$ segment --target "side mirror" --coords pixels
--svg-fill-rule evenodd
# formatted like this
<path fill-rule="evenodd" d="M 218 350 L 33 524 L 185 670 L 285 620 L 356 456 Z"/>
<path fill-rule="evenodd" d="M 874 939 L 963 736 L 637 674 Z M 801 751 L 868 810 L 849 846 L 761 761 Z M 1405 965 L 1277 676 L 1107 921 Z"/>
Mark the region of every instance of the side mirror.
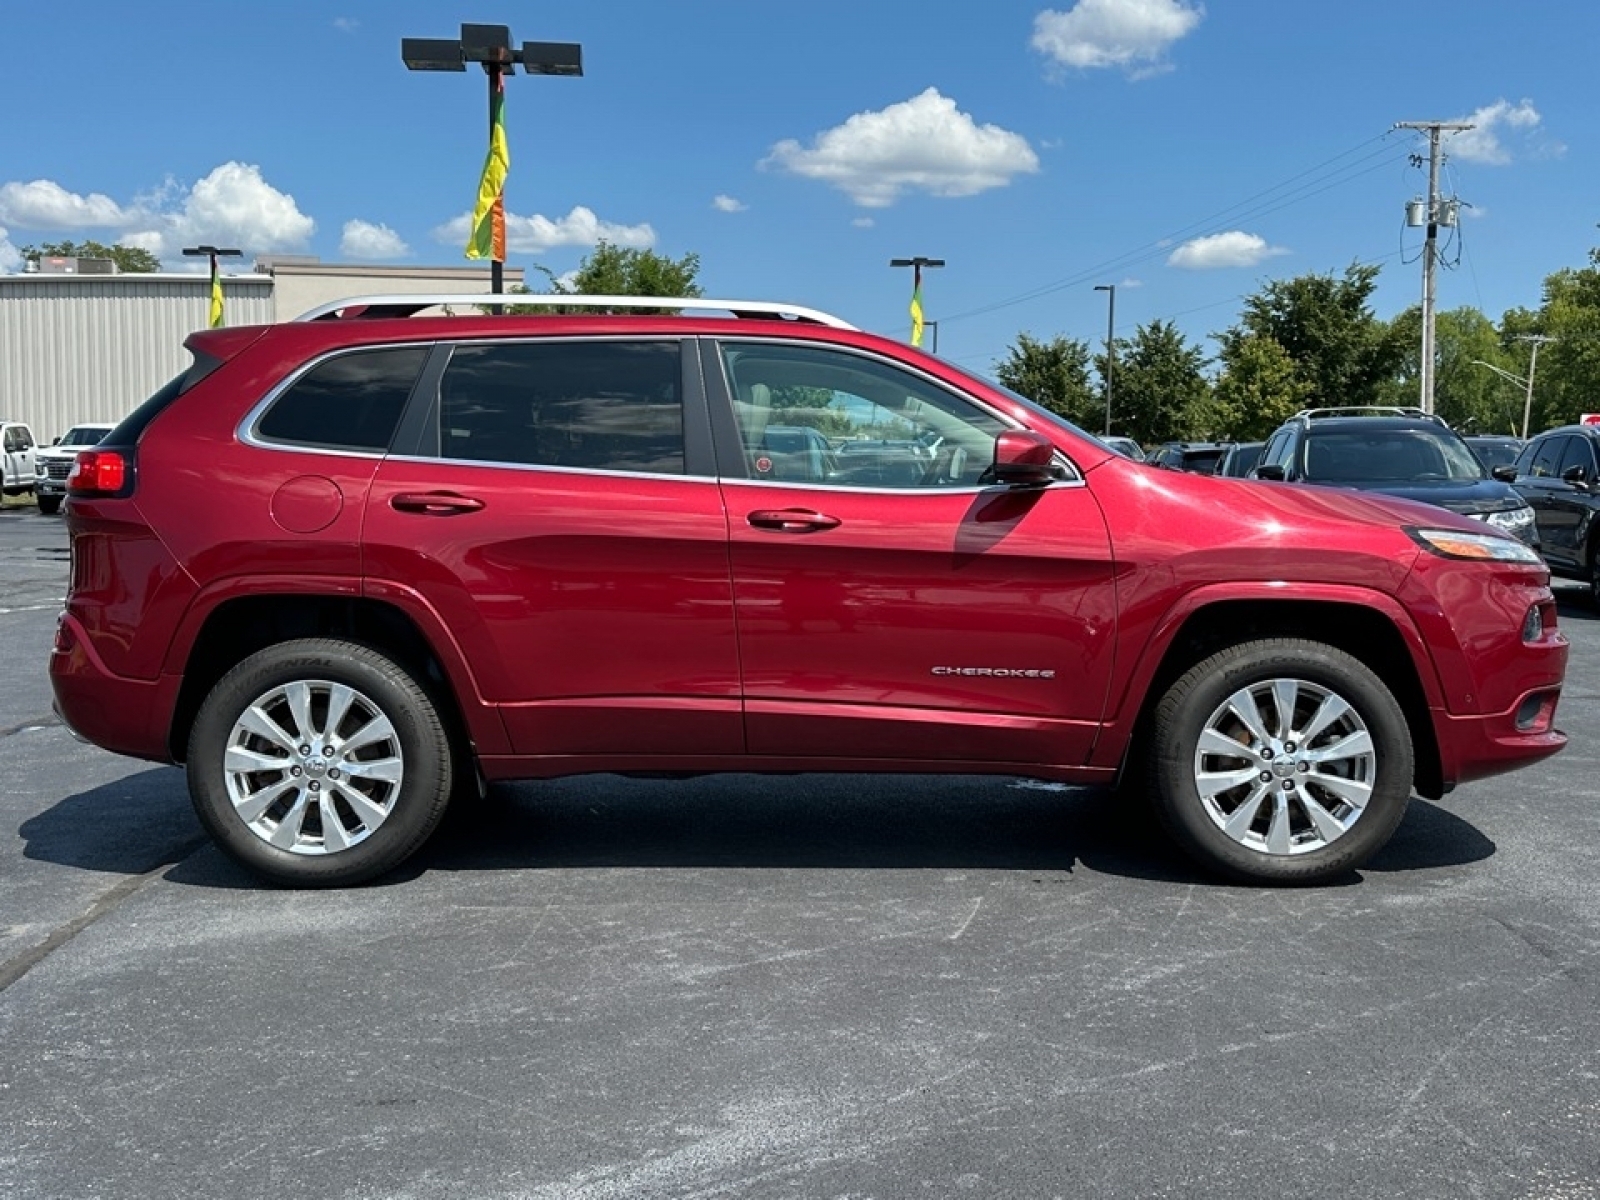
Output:
<path fill-rule="evenodd" d="M 1562 472 L 1560 477 L 1563 481 L 1576 486 L 1587 486 L 1587 473 L 1583 466 L 1575 464 Z"/>
<path fill-rule="evenodd" d="M 993 475 L 996 482 L 1010 486 L 1042 486 L 1053 482 L 1057 477 L 1054 461 L 1055 447 L 1047 438 L 1035 432 L 1022 430 L 1007 430 L 996 437 Z"/>
<path fill-rule="evenodd" d="M 1514 465 L 1506 464 L 1500 464 L 1491 468 L 1491 479 L 1507 483 L 1514 482 L 1517 477 L 1517 470 Z"/>
<path fill-rule="evenodd" d="M 1253 472 L 1253 476 L 1258 479 L 1282 482 L 1286 476 L 1285 468 L 1279 463 L 1260 464 Z"/>
<path fill-rule="evenodd" d="M 59 445 L 62 439 L 58 436 L 53 438 L 50 444 L 53 446 Z"/>

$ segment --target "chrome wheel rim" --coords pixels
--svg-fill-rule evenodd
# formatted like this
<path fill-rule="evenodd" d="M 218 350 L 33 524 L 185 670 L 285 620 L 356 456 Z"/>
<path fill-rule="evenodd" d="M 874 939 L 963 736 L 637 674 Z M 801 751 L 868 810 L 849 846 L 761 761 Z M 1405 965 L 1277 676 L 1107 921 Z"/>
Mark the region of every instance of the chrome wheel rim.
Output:
<path fill-rule="evenodd" d="M 1307 680 L 1279 678 L 1254 683 L 1233 693 L 1213 711 L 1202 729 L 1194 759 L 1194 779 L 1207 817 L 1232 841 L 1251 850 L 1276 856 L 1294 856 L 1322 849 L 1348 833 L 1362 815 L 1372 796 L 1377 772 L 1377 755 L 1369 730 L 1357 711 L 1339 694 Z"/>
<path fill-rule="evenodd" d="M 326 680 L 301 680 L 275 687 L 263 693 L 244 710 L 231 730 L 223 762 L 228 795 L 236 814 L 250 832 L 271 846 L 299 855 L 327 855 L 351 848 L 372 835 L 392 813 L 404 776 L 403 754 L 397 731 L 379 706 L 365 694 L 346 685 Z"/>

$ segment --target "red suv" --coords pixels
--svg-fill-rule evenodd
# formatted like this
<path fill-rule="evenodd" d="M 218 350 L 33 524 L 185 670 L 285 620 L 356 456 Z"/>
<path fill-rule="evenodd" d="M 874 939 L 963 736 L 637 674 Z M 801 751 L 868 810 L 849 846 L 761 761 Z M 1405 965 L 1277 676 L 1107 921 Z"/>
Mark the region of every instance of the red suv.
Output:
<path fill-rule="evenodd" d="M 656 313 L 423 315 L 440 297 L 349 300 L 288 324 L 197 332 L 186 342 L 195 362 L 77 462 L 68 489 L 72 578 L 50 665 L 59 713 L 81 737 L 117 753 L 185 765 L 198 815 L 225 850 L 266 878 L 301 886 L 349 884 L 391 869 L 424 843 L 453 797 L 473 799 L 489 781 L 586 773 L 829 772 L 997 773 L 1145 791 L 1175 838 L 1205 866 L 1237 879 L 1296 884 L 1347 874 L 1389 839 L 1413 791 L 1436 798 L 1455 784 L 1543 759 L 1565 745 L 1553 722 L 1567 655 L 1544 565 L 1517 539 L 1439 508 L 1373 495 L 1150 470 L 1018 396 L 935 357 L 804 309 L 742 302 L 652 299 Z"/>

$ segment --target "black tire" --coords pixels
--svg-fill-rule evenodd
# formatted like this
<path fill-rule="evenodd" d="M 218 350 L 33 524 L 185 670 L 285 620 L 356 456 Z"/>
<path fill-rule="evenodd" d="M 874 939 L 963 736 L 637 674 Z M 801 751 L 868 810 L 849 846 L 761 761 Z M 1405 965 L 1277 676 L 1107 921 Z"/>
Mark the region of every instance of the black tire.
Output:
<path fill-rule="evenodd" d="M 1361 866 L 1388 841 L 1404 814 L 1411 792 L 1415 756 L 1403 709 L 1384 683 L 1363 663 L 1341 650 L 1314 641 L 1284 638 L 1245 642 L 1215 653 L 1186 672 L 1159 701 L 1152 726 L 1152 798 L 1163 823 L 1183 849 L 1206 868 L 1238 881 L 1274 884 L 1313 884 L 1343 876 Z M 1253 724 L 1240 716 L 1254 705 Z M 1286 722 L 1280 715 L 1280 705 L 1291 712 Z"/>
<path fill-rule="evenodd" d="M 1600 538 L 1596 538 L 1591 544 L 1589 552 L 1588 573 L 1589 595 L 1590 602 L 1593 607 L 1600 609 Z"/>
<path fill-rule="evenodd" d="M 37 495 L 36 501 L 40 513 L 44 515 L 54 515 L 60 510 L 62 501 L 59 496 L 51 496 Z"/>
<path fill-rule="evenodd" d="M 275 645 L 246 658 L 219 681 L 202 704 L 188 741 L 187 772 L 191 798 L 202 823 L 226 852 L 251 871 L 276 883 L 309 888 L 349 885 L 371 879 L 398 866 L 425 842 L 441 821 L 454 789 L 455 764 L 451 741 L 434 700 L 403 668 L 370 647 L 331 639 L 305 639 Z M 266 714 L 272 722 L 265 726 L 252 710 Z"/>

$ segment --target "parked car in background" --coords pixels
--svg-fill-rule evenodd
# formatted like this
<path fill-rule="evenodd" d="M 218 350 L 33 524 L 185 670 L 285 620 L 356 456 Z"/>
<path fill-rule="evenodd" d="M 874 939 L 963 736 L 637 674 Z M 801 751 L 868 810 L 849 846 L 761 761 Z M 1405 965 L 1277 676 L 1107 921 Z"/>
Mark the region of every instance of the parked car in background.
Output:
<path fill-rule="evenodd" d="M 1240 478 L 1250 477 L 1260 458 L 1261 452 L 1264 446 L 1264 442 L 1246 442 L 1242 443 L 1230 443 L 1223 455 L 1218 461 L 1213 473 L 1220 476 Z"/>
<path fill-rule="evenodd" d="M 0 421 L 0 484 L 5 495 L 19 495 L 32 492 L 35 486 L 35 463 L 36 443 L 30 427 L 21 421 Z"/>
<path fill-rule="evenodd" d="M 1119 436 L 1102 436 L 1100 440 L 1116 452 L 1135 461 L 1145 461 L 1144 451 L 1137 441 L 1131 438 Z"/>
<path fill-rule="evenodd" d="M 1469 435 L 1463 438 L 1485 466 L 1491 469 L 1498 466 L 1514 465 L 1525 444 L 1522 439 L 1507 435 Z"/>
<path fill-rule="evenodd" d="M 1256 486 L 1135 464 L 1063 419 L 958 366 L 812 310 L 759 302 L 648 298 L 672 312 L 613 316 L 616 297 L 518 296 L 518 307 L 559 303 L 563 315 L 412 315 L 460 297 L 394 296 L 342 301 L 271 327 L 200 330 L 186 340 L 194 362 L 74 463 L 66 509 L 72 570 L 49 664 L 57 710 L 73 732 L 115 753 L 184 765 L 194 810 L 219 845 L 254 873 L 298 887 L 351 884 L 391 870 L 423 845 L 451 803 L 478 801 L 484 781 L 592 773 L 877 772 L 1016 775 L 1146 793 L 1175 840 L 1208 869 L 1239 879 L 1296 885 L 1346 876 L 1388 842 L 1410 799 L 1543 759 L 1566 744 L 1554 721 L 1568 656 L 1545 566 L 1527 546 L 1441 509 L 1328 489 Z M 783 424 L 795 395 L 827 408 L 839 472 L 828 479 L 776 478 L 767 434 L 776 426 L 805 459 L 810 439 Z"/>
<path fill-rule="evenodd" d="M 1533 510 L 1508 480 L 1515 476 L 1513 467 L 1486 468 L 1456 432 L 1440 419 L 1414 408 L 1316 408 L 1295 414 L 1268 438 L 1255 473 L 1258 478 L 1374 491 L 1436 505 L 1486 523 L 1530 545 L 1538 545 Z"/>
<path fill-rule="evenodd" d="M 75 426 L 49 446 L 37 448 L 35 455 L 35 496 L 40 512 L 49 515 L 58 512 L 65 496 L 67 479 L 79 451 L 95 446 L 115 427 L 113 423 L 91 423 Z"/>
<path fill-rule="evenodd" d="M 1530 440 L 1516 461 L 1514 487 L 1532 507 L 1538 532 L 1539 549 L 1554 575 L 1588 582 L 1592 601 L 1600 608 L 1600 523 L 1595 519 L 1600 512 L 1600 425 L 1570 425 L 1547 431 Z"/>
<path fill-rule="evenodd" d="M 1160 467 L 1203 474 L 1213 474 L 1217 463 L 1227 450 L 1228 443 L 1198 442 L 1167 442 L 1151 451 L 1146 457 L 1146 461 Z"/>

